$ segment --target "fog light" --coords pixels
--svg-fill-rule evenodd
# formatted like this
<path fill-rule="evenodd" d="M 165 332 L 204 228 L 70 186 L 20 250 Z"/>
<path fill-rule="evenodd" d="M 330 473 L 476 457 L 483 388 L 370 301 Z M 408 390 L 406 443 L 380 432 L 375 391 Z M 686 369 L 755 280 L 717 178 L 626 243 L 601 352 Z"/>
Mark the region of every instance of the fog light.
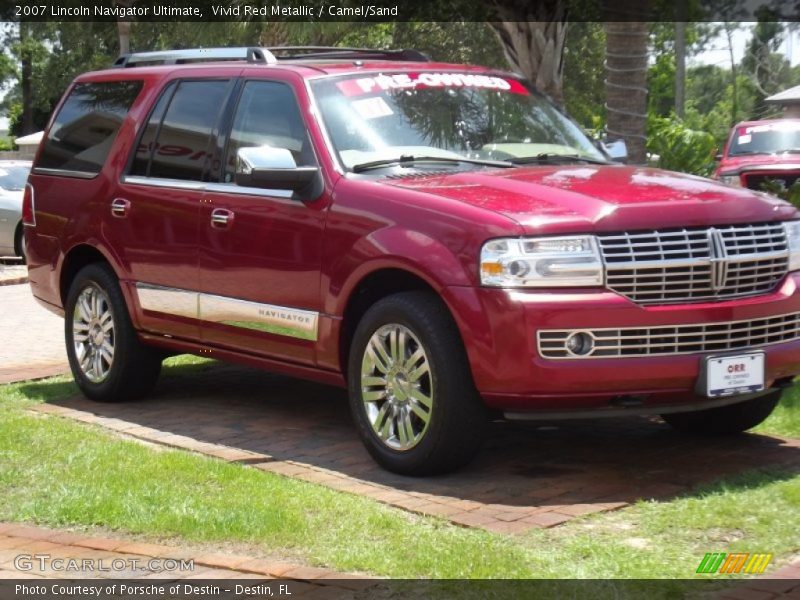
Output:
<path fill-rule="evenodd" d="M 569 335 L 565 342 L 566 349 L 571 354 L 575 356 L 585 356 L 591 354 L 594 348 L 594 338 L 589 333 L 583 332 L 577 332 Z"/>

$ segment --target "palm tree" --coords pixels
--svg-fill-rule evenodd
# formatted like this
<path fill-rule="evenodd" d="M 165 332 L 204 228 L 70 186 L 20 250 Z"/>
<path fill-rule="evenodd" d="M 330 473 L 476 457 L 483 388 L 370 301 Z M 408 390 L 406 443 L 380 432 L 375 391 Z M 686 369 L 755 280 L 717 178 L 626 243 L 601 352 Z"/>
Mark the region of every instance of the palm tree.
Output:
<path fill-rule="evenodd" d="M 558 105 L 563 106 L 563 84 L 564 50 L 567 28 L 567 9 L 565 0 L 541 0 L 536 2 L 518 3 L 505 0 L 490 0 L 489 4 L 498 20 L 490 22 L 502 45 L 507 59 L 514 69 L 536 85 L 537 89 L 551 97 Z"/>
<path fill-rule="evenodd" d="M 117 24 L 119 43 L 119 51 L 120 55 L 129 54 L 130 50 L 131 24 L 131 20 L 124 18 L 118 18 Z M 136 0 L 114 0 L 114 6 L 127 9 L 132 8 Z"/>
<path fill-rule="evenodd" d="M 619 22 L 609 21 L 604 24 L 606 39 L 606 66 L 607 76 L 605 84 L 606 93 L 607 127 L 609 138 L 626 140 L 630 163 L 643 164 L 646 160 L 647 82 L 649 27 L 647 22 Z"/>

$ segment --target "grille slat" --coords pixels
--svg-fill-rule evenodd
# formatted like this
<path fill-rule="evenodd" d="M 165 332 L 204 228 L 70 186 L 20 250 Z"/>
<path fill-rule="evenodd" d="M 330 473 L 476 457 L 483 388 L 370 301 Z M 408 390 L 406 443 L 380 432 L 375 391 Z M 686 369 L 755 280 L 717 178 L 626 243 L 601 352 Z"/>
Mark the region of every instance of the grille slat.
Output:
<path fill-rule="evenodd" d="M 800 312 L 773 317 L 745 321 L 636 328 L 584 330 L 595 338 L 595 346 L 592 354 L 584 356 L 573 356 L 566 350 L 565 341 L 575 330 L 542 330 L 537 333 L 539 352 L 542 357 L 553 359 L 576 359 L 625 357 L 684 354 L 731 350 L 769 345 L 800 339 Z"/>
<path fill-rule="evenodd" d="M 719 233 L 722 248 L 712 252 L 711 229 L 681 229 L 602 235 L 598 237 L 606 268 L 606 279 L 608 288 L 642 304 L 664 304 L 707 301 L 746 297 L 766 293 L 775 288 L 788 271 L 788 249 L 785 231 L 781 222 L 773 223 L 721 226 L 713 228 Z M 723 269 L 724 277 L 715 269 Z M 720 262 L 715 268 L 713 262 Z"/>

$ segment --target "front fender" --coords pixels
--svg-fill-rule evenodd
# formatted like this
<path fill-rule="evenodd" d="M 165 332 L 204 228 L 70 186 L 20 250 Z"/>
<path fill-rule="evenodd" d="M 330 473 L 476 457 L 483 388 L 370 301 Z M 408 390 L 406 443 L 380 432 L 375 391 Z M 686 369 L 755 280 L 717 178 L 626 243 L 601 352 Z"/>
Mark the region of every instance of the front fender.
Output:
<path fill-rule="evenodd" d="M 358 240 L 347 254 L 330 266 L 328 293 L 323 293 L 325 313 L 337 317 L 341 317 L 352 293 L 359 283 L 370 274 L 383 269 L 399 269 L 417 276 L 441 294 L 446 286 L 468 286 L 472 284 L 463 264 L 451 250 L 439 241 L 422 233 L 397 226 L 390 226 L 372 232 Z"/>

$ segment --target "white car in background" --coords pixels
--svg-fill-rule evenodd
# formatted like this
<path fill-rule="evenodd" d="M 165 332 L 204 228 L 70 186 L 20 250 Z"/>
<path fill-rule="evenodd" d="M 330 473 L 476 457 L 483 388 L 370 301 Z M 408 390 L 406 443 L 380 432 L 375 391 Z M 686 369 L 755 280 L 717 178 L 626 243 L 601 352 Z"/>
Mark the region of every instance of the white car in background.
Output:
<path fill-rule="evenodd" d="M 9 160 L 0 160 L 0 257 L 24 257 L 23 230 L 21 219 L 22 200 L 25 186 L 31 167 L 31 161 Z"/>

